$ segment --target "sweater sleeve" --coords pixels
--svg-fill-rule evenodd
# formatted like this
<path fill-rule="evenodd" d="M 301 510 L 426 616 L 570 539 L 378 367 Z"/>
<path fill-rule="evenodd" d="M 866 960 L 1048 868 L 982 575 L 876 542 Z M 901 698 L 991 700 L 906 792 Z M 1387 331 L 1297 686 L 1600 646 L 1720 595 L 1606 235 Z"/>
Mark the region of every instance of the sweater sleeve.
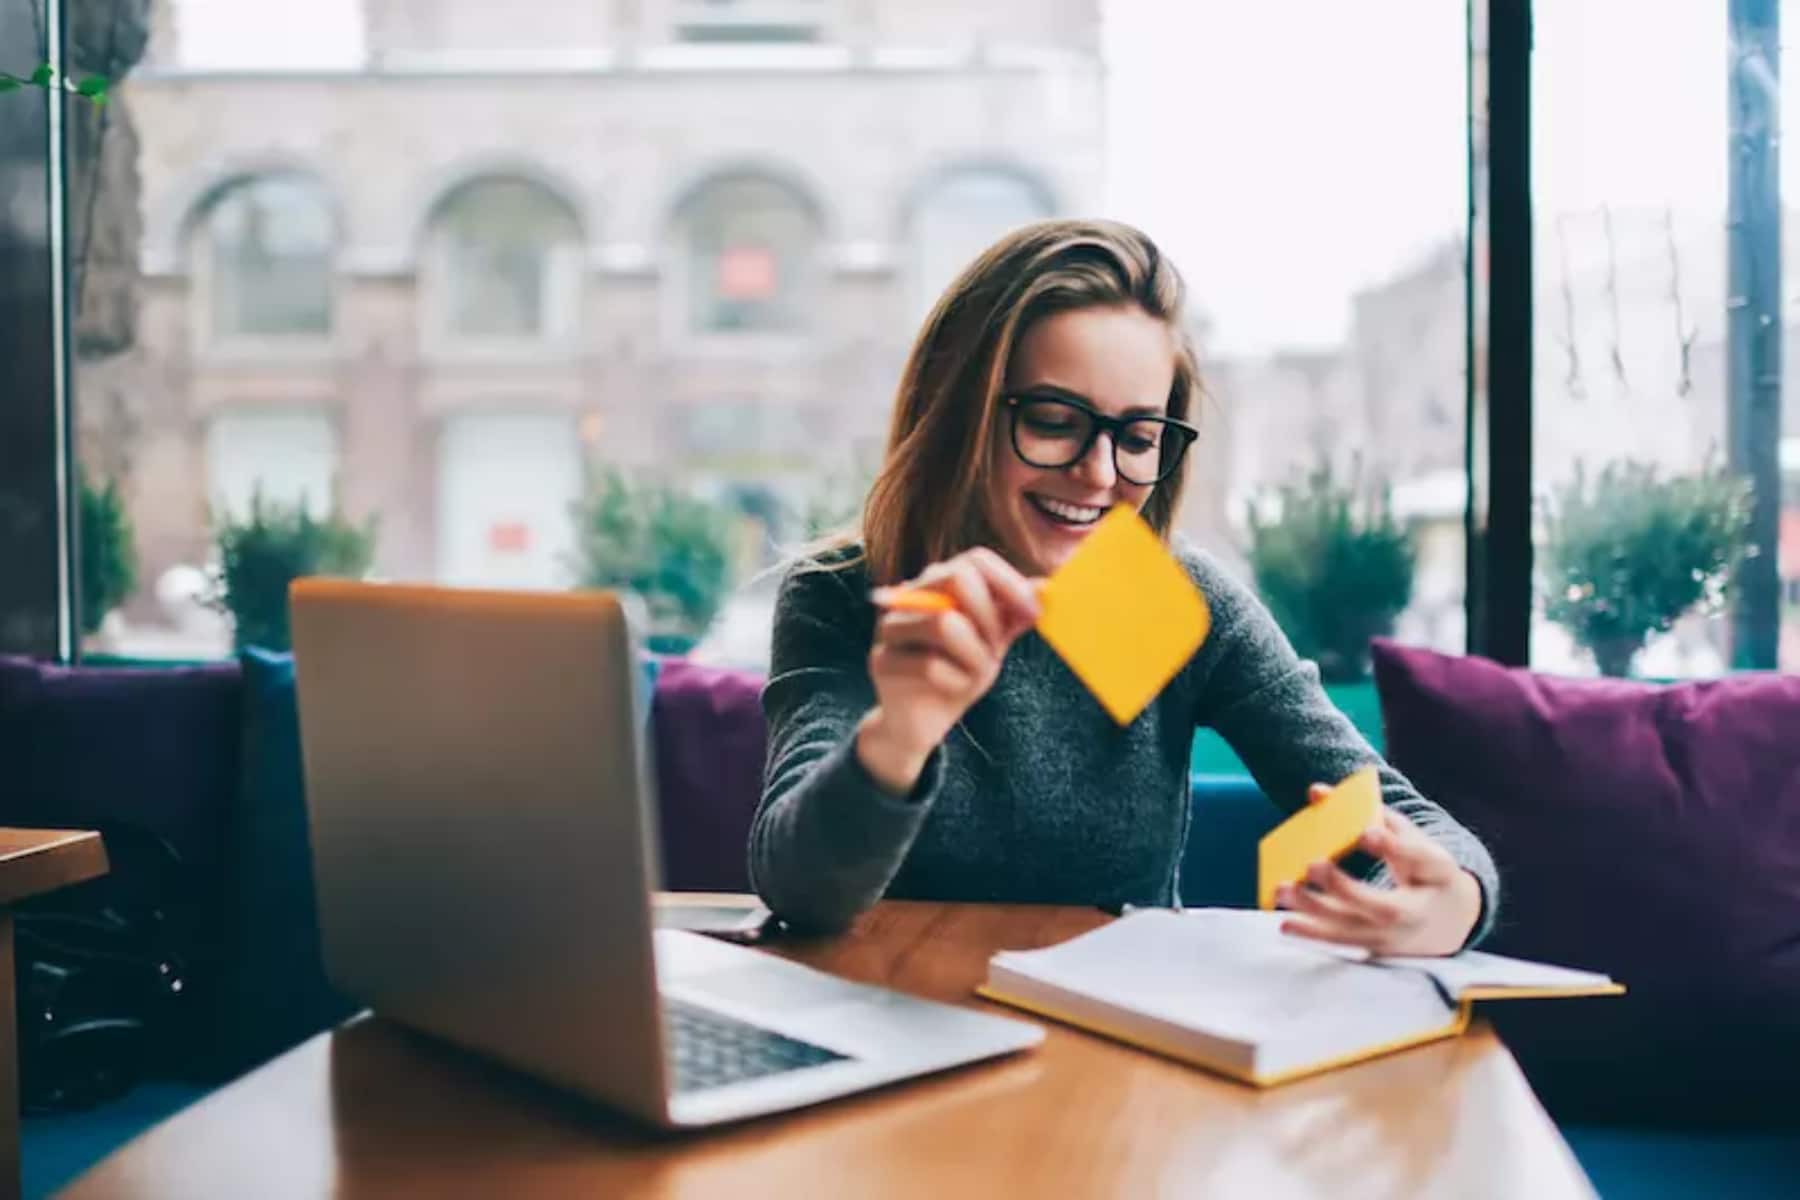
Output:
<path fill-rule="evenodd" d="M 1212 635 L 1200 655 L 1202 678 L 1199 720 L 1214 727 L 1240 757 L 1267 797 L 1289 813 L 1303 807 L 1311 783 L 1334 783 L 1366 765 L 1377 768 L 1384 803 L 1404 814 L 1476 878 L 1481 890 L 1481 911 L 1466 946 L 1476 945 L 1491 931 L 1499 905 L 1500 881 L 1490 853 L 1477 836 L 1438 805 L 1421 795 L 1407 778 L 1385 761 L 1325 694 L 1315 663 L 1301 660 L 1262 602 L 1211 558 L 1190 552 L 1183 557 L 1213 610 Z M 1380 885 L 1388 885 L 1386 865 L 1359 853 L 1345 867 Z"/>
<path fill-rule="evenodd" d="M 749 871 L 754 888 L 775 915 L 798 928 L 822 932 L 841 931 L 885 893 L 929 812 L 943 775 L 942 749 L 933 752 L 912 794 L 891 795 L 868 774 L 854 752 L 856 726 L 875 702 L 866 662 L 873 631 L 873 611 L 856 586 L 863 573 L 855 568 L 832 570 L 808 563 L 792 568 L 781 586 L 775 609 L 770 674 L 762 699 L 768 728 L 768 756 L 761 799 L 750 830 Z"/>

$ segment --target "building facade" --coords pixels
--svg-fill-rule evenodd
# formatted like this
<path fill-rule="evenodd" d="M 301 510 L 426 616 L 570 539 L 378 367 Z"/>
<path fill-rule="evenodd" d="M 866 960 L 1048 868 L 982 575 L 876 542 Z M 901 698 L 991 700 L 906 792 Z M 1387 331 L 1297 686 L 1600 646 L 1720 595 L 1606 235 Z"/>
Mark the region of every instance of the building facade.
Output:
<path fill-rule="evenodd" d="M 377 520 L 379 574 L 467 584 L 553 586 L 568 582 L 569 511 L 594 463 L 650 469 L 777 526 L 823 479 L 849 482 L 880 448 L 896 375 L 928 303 L 979 247 L 1022 220 L 1095 208 L 1104 152 L 1097 0 L 1006 0 L 979 6 L 916 0 L 628 0 L 507 7 L 480 0 L 365 0 L 363 62 L 349 69 L 296 72 L 201 70 L 183 64 L 179 23 L 160 13 L 149 57 L 118 94 L 137 132 L 141 225 L 138 337 L 130 352 L 81 362 L 81 453 L 90 470 L 121 482 L 134 519 L 146 587 L 123 615 L 137 627 L 167 620 L 169 573 L 205 565 L 216 520 L 263 494 Z"/>

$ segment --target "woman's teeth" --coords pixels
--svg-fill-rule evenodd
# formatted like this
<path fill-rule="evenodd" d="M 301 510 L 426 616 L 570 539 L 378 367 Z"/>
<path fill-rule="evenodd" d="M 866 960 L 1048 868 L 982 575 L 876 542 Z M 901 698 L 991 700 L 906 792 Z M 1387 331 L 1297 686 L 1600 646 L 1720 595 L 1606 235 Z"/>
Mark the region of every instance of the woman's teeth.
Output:
<path fill-rule="evenodd" d="M 1093 523 L 1103 515 L 1104 509 L 1098 507 L 1077 505 L 1049 498 L 1032 495 L 1028 497 L 1036 507 L 1059 522 L 1072 525 L 1084 525 Z"/>

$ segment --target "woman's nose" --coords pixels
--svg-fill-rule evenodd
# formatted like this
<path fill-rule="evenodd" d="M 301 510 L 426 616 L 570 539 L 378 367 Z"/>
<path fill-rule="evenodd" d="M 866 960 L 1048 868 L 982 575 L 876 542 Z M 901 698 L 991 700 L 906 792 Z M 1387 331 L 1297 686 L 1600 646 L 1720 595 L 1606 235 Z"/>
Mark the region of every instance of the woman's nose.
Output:
<path fill-rule="evenodd" d="M 1102 431 L 1095 437 L 1086 454 L 1069 468 L 1083 483 L 1097 489 L 1111 489 L 1117 481 L 1114 447 L 1111 434 Z"/>

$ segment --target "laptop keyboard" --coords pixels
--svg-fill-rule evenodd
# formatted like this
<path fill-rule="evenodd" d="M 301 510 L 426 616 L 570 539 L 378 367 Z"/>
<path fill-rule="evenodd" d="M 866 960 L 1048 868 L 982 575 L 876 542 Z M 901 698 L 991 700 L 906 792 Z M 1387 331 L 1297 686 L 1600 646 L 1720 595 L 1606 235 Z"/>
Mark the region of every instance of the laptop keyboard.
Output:
<path fill-rule="evenodd" d="M 693 1091 L 843 1060 L 844 1055 L 666 996 L 663 1001 L 670 1059 L 676 1092 Z"/>

